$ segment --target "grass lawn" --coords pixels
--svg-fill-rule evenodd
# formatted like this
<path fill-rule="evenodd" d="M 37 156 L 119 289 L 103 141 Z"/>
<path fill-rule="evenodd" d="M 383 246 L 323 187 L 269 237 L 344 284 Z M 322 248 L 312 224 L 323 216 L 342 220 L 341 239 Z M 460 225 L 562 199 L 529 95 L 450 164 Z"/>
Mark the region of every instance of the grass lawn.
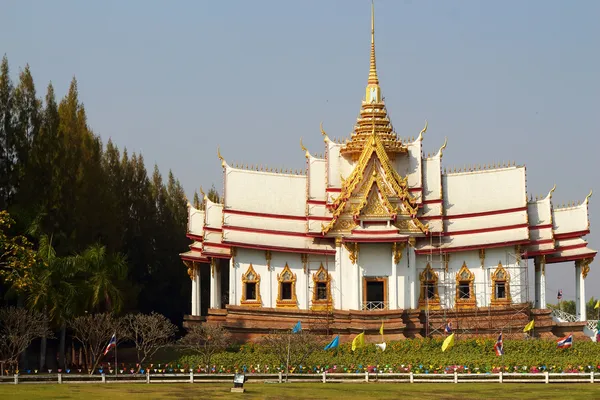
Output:
<path fill-rule="evenodd" d="M 333 383 L 329 384 L 309 383 L 276 384 L 249 383 L 245 384 L 246 394 L 230 393 L 231 384 L 141 384 L 42 384 L 0 385 L 0 399 L 23 399 L 27 398 L 46 399 L 104 399 L 108 398 L 147 399 L 173 399 L 190 398 L 213 399 L 328 399 L 396 399 L 407 396 L 421 398 L 466 399 L 583 399 L 600 398 L 600 384 L 505 384 L 487 383 L 483 384 L 471 383 L 458 384 L 440 383 L 399 384 L 389 383 Z"/>

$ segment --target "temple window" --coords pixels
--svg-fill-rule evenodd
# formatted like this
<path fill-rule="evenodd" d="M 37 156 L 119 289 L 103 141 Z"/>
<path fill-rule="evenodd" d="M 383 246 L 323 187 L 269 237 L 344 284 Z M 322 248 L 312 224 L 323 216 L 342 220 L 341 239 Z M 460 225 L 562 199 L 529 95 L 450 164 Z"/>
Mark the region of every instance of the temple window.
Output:
<path fill-rule="evenodd" d="M 492 306 L 499 305 L 507 305 L 511 303 L 510 288 L 509 282 L 510 278 L 509 274 L 504 268 L 500 261 L 496 269 L 492 274 L 491 279 L 492 284 L 491 303 Z"/>
<path fill-rule="evenodd" d="M 432 269 L 430 264 L 428 263 L 425 269 L 419 274 L 421 287 L 419 301 L 419 308 L 437 309 L 440 308 L 440 300 L 438 290 L 438 274 Z"/>
<path fill-rule="evenodd" d="M 319 268 L 316 273 L 313 274 L 313 292 L 311 309 L 316 310 L 332 309 L 331 286 L 331 276 L 321 263 Z"/>
<path fill-rule="evenodd" d="M 472 308 L 476 306 L 476 300 L 474 290 L 474 273 L 471 272 L 464 262 L 456 277 L 456 308 Z"/>
<path fill-rule="evenodd" d="M 246 273 L 242 275 L 242 296 L 240 304 L 250 306 L 262 306 L 262 302 L 260 294 L 260 276 L 256 272 L 251 264 L 250 264 Z"/>
<path fill-rule="evenodd" d="M 296 275 L 292 273 L 287 263 L 281 273 L 277 275 L 279 286 L 277 302 L 277 307 L 297 308 L 296 285 Z"/>

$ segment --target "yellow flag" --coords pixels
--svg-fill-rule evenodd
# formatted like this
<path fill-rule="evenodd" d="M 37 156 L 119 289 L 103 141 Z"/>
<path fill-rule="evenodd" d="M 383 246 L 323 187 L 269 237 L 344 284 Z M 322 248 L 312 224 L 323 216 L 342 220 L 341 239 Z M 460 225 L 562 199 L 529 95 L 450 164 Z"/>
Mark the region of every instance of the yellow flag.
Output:
<path fill-rule="evenodd" d="M 352 346 L 352 351 L 353 351 L 357 348 L 363 347 L 364 345 L 364 332 L 359 334 L 353 339 Z"/>
<path fill-rule="evenodd" d="M 534 327 L 534 320 L 532 320 L 524 327 L 523 332 L 528 332 L 528 331 L 533 329 Z"/>
<path fill-rule="evenodd" d="M 595 307 L 593 308 L 596 309 L 600 308 L 600 301 L 599 299 L 596 303 Z"/>
<path fill-rule="evenodd" d="M 454 345 L 454 333 L 453 333 L 447 337 L 444 341 L 442 347 L 442 352 L 443 352 Z"/>
<path fill-rule="evenodd" d="M 379 331 L 379 333 L 383 336 L 384 334 L 384 324 L 383 320 Z"/>

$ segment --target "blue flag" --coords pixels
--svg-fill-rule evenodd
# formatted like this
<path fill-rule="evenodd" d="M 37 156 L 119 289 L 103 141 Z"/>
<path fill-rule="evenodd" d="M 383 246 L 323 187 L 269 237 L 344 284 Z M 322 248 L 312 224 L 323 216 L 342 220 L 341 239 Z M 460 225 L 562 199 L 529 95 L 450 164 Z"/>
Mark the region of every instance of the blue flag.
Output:
<path fill-rule="evenodd" d="M 292 330 L 292 333 L 298 333 L 302 330 L 301 323 L 299 320 Z"/>
<path fill-rule="evenodd" d="M 337 348 L 339 345 L 339 335 L 338 335 L 326 346 L 325 346 L 324 350 L 328 350 L 333 348 Z"/>

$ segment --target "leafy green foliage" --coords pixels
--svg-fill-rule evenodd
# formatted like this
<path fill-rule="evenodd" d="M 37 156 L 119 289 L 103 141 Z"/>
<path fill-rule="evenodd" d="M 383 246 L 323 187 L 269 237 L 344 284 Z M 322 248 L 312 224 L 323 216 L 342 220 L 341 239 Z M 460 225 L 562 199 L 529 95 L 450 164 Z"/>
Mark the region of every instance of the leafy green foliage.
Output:
<path fill-rule="evenodd" d="M 343 344 L 336 350 L 325 351 L 320 349 L 309 355 L 301 367 L 297 367 L 295 372 L 318 372 L 325 370 L 340 372 L 361 372 L 378 367 L 380 371 L 391 372 L 442 373 L 449 368 L 456 368 L 461 371 L 482 372 L 492 372 L 501 370 L 523 372 L 548 370 L 554 372 L 581 370 L 600 369 L 600 348 L 596 343 L 575 341 L 573 348 L 567 349 L 558 349 L 555 341 L 535 340 L 504 340 L 505 355 L 501 357 L 496 356 L 493 347 L 495 341 L 491 339 L 473 339 L 457 340 L 454 347 L 445 352 L 441 351 L 442 339 L 414 339 L 388 343 L 385 353 L 371 344 L 352 352 L 350 343 Z M 281 355 L 260 344 L 246 344 L 237 351 L 222 352 L 213 356 L 212 361 L 218 371 L 226 372 L 246 369 L 251 372 L 278 371 L 286 368 L 280 359 Z M 202 366 L 200 358 L 192 355 L 182 357 L 178 363 L 193 367 Z"/>

